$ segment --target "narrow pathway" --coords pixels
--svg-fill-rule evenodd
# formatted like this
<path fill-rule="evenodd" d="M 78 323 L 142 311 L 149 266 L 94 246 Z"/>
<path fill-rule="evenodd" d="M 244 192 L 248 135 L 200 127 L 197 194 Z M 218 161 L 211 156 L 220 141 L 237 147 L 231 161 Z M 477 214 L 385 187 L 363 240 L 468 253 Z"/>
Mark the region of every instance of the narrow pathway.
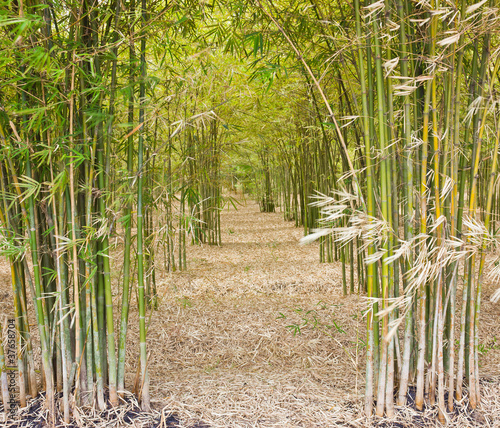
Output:
<path fill-rule="evenodd" d="M 160 286 L 162 301 L 159 312 L 155 315 L 150 329 L 152 394 L 157 397 L 161 406 L 166 405 L 187 421 L 201 419 L 213 426 L 257 426 L 261 427 L 334 426 L 338 421 L 352 419 L 357 410 L 351 403 L 358 401 L 363 386 L 363 347 L 356 347 L 357 339 L 364 337 L 363 323 L 356 305 L 360 302 L 356 296 L 341 298 L 341 271 L 337 264 L 319 264 L 318 245 L 298 246 L 303 231 L 284 221 L 281 214 L 260 213 L 257 205 L 248 199 L 245 205 L 224 211 L 222 215 L 223 245 L 188 248 L 188 271 L 165 275 Z"/>

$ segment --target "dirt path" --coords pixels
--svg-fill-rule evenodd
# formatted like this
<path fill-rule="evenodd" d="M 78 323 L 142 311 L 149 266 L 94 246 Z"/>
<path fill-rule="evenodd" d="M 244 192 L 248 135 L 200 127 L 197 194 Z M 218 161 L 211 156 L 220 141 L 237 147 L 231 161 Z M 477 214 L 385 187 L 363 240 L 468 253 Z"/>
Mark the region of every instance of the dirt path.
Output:
<path fill-rule="evenodd" d="M 161 405 L 166 405 L 185 419 L 201 419 L 213 426 L 227 427 L 232 426 L 331 426 L 354 417 L 355 407 L 345 407 L 345 403 L 358 401 L 362 384 L 363 349 L 356 347 L 356 338 L 363 323 L 356 308 L 357 297 L 341 298 L 341 273 L 337 265 L 319 264 L 318 245 L 298 246 L 303 231 L 283 221 L 281 214 L 263 214 L 251 200 L 236 211 L 232 208 L 222 213 L 223 247 L 189 247 L 188 252 L 188 272 L 166 275 L 160 282 L 161 306 L 153 321 L 151 329 L 151 381 L 153 394 Z"/>

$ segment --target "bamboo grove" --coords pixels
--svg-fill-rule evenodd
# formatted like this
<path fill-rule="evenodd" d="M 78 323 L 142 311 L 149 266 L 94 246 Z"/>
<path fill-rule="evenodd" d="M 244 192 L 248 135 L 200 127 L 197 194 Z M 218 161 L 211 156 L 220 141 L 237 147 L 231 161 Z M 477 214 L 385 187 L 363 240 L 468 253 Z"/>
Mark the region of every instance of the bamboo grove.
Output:
<path fill-rule="evenodd" d="M 232 200 L 228 191 L 240 188 L 257 199 L 265 213 L 280 209 L 285 219 L 304 229 L 305 242 L 319 238 L 320 262 L 342 261 L 343 293 L 364 293 L 368 298 L 366 352 L 366 415 L 392 416 L 414 391 L 416 408 L 437 405 L 441 422 L 465 395 L 473 409 L 481 402 L 478 355 L 481 291 L 489 251 L 495 247 L 499 206 L 497 178 L 500 113 L 498 108 L 499 12 L 494 1 L 403 0 L 198 2 L 84 1 L 1 1 L 0 139 L 1 249 L 9 263 L 12 282 L 12 311 L 16 322 L 17 376 L 21 406 L 43 389 L 51 418 L 59 411 L 69 423 L 73 406 L 117 406 L 127 390 L 135 392 L 145 410 L 150 408 L 147 338 L 148 323 L 157 305 L 156 272 L 188 269 L 187 247 L 191 244 L 223 245 L 220 212 Z M 138 349 L 130 350 L 126 334 L 131 327 L 139 333 Z M 5 359 L 0 345 L 0 381 L 5 392 Z M 500 276 L 499 268 L 492 268 L 493 279 Z"/>

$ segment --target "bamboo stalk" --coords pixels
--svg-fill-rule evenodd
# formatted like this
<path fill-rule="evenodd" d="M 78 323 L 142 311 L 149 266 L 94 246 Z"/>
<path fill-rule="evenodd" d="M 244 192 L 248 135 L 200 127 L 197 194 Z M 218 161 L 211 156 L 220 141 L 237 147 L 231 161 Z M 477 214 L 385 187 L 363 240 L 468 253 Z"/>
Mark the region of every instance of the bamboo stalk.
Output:
<path fill-rule="evenodd" d="M 138 147 L 138 182 L 137 195 L 137 249 L 138 289 L 139 323 L 140 331 L 140 359 L 142 383 L 141 388 L 141 398 L 143 410 L 150 410 L 149 381 L 147 366 L 146 332 L 145 315 L 144 269 L 143 262 L 143 164 L 144 142 L 144 126 L 142 126 L 139 134 Z M 141 38 L 141 51 L 140 66 L 141 70 L 139 124 L 144 124 L 145 85 L 146 73 L 146 37 Z M 143 30 L 147 20 L 146 13 L 146 1 L 142 0 L 141 9 Z"/>

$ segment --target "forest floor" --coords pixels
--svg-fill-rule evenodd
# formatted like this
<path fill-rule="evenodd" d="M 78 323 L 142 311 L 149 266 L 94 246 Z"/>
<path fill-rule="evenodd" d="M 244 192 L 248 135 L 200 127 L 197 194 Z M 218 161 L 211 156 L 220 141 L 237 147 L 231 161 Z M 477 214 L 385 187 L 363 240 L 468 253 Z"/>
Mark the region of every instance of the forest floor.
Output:
<path fill-rule="evenodd" d="M 257 203 L 240 197 L 238 209 L 226 208 L 222 213 L 222 246 L 189 246 L 187 255 L 188 269 L 182 272 L 166 272 L 159 254 L 157 278 L 159 309 L 153 312 L 148 333 L 150 388 L 157 421 L 162 422 L 152 426 L 214 427 L 303 427 L 430 426 L 434 426 L 435 409 L 420 414 L 405 409 L 394 423 L 379 419 L 369 421 L 362 416 L 365 356 L 365 318 L 361 315 L 366 303 L 358 294 L 342 297 L 342 273 L 340 263 L 319 264 L 318 244 L 298 245 L 304 231 L 283 220 L 281 213 L 260 213 Z M 500 426 L 500 306 L 490 303 L 489 298 L 496 286 L 485 283 L 481 316 L 480 347 L 482 353 L 480 363 L 483 396 L 480 412 L 473 415 L 457 412 L 451 426 Z M 129 333 L 126 388 L 132 389 L 138 361 L 137 311 L 132 308 Z M 10 313 L 8 289 L 2 285 L 0 291 L 0 312 Z M 10 284 L 8 264 L 1 262 L 1 280 L 6 286 Z M 113 273 L 115 283 L 119 281 L 120 273 L 118 268 Z M 120 264 L 119 251 L 114 260 Z"/>
<path fill-rule="evenodd" d="M 258 205 L 250 200 L 242 201 L 237 211 L 232 207 L 222 212 L 222 246 L 188 247 L 188 271 L 167 274 L 157 283 L 161 304 L 151 323 L 151 391 L 158 403 L 173 410 L 185 421 L 201 420 L 214 427 L 245 426 L 330 426 L 357 418 L 363 386 L 363 361 L 364 322 L 360 310 L 362 306 L 358 295 L 342 298 L 342 280 L 340 264 L 320 264 L 318 244 L 299 246 L 298 241 L 303 235 L 303 229 L 295 228 L 293 222 L 284 222 L 282 214 L 260 213 Z"/>

